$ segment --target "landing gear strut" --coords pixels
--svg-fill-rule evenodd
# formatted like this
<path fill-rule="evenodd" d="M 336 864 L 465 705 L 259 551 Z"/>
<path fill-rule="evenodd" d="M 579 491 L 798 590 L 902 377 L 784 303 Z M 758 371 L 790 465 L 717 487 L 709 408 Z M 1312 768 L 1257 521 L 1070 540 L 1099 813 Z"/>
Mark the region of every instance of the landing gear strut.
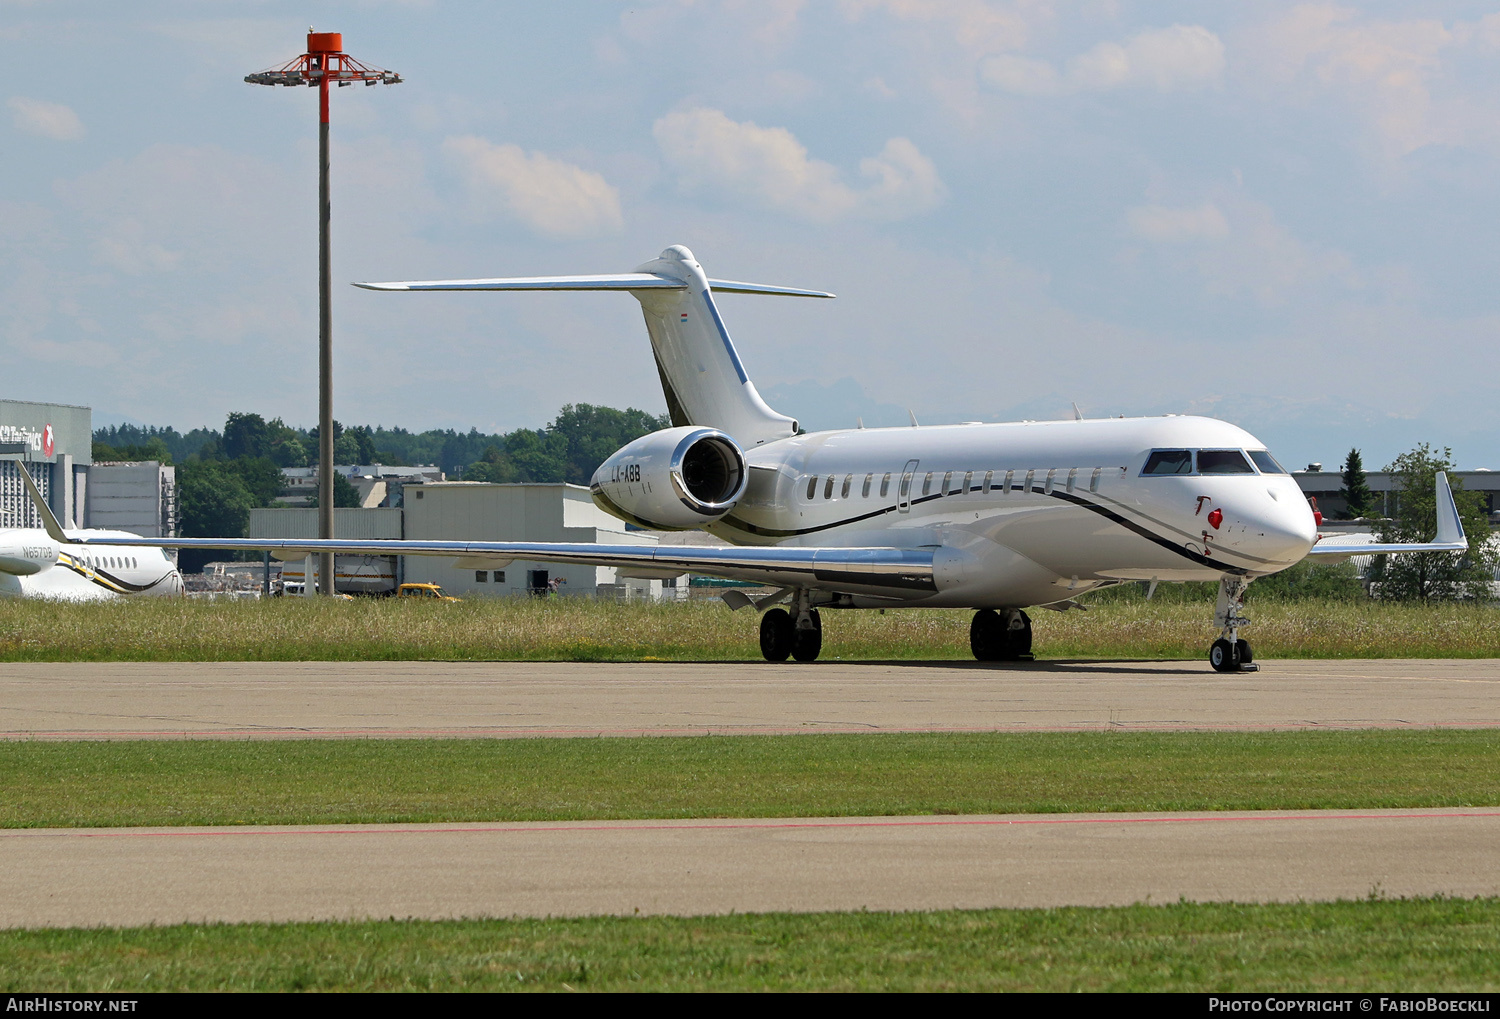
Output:
<path fill-rule="evenodd" d="M 1258 670 L 1259 666 L 1253 664 L 1253 653 L 1249 642 L 1239 637 L 1238 628 L 1251 622 L 1243 614 L 1243 599 L 1249 580 L 1242 576 L 1224 574 L 1221 580 L 1215 612 L 1215 625 L 1221 628 L 1221 636 L 1210 645 L 1209 660 L 1215 671 L 1227 673 Z"/>
<path fill-rule="evenodd" d="M 796 618 L 784 608 L 772 608 L 762 616 L 760 627 L 760 647 L 766 661 L 781 662 L 790 657 L 801 662 L 815 661 L 820 654 L 822 642 L 821 619 L 818 610 L 810 608 L 808 591 L 801 591 L 794 600 Z"/>
<path fill-rule="evenodd" d="M 971 650 L 978 661 L 1002 661 L 1031 660 L 1032 631 L 1030 618 L 1020 609 L 993 610 L 985 609 L 977 611 L 971 623 L 970 636 Z"/>

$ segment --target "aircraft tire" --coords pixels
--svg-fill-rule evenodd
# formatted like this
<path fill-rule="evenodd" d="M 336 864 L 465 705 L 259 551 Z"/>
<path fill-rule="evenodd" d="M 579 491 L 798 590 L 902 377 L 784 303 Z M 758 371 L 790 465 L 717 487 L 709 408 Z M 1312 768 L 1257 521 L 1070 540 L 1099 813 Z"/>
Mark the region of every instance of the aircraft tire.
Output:
<path fill-rule="evenodd" d="M 1240 671 L 1241 661 L 1238 645 L 1222 638 L 1213 643 L 1210 648 L 1209 657 L 1210 662 L 1215 671 L 1223 673 L 1231 673 Z"/>
<path fill-rule="evenodd" d="M 1240 664 L 1243 665 L 1253 662 L 1253 654 L 1251 646 L 1247 640 L 1242 638 L 1236 641 L 1236 645 L 1239 655 Z"/>
<path fill-rule="evenodd" d="M 794 645 L 794 625 L 787 611 L 781 608 L 773 608 L 762 615 L 760 625 L 760 648 L 765 660 L 772 662 L 784 662 L 792 653 Z"/>
<path fill-rule="evenodd" d="M 992 661 L 1001 660 L 1006 641 L 1006 633 L 1003 619 L 992 609 L 981 609 L 976 612 L 971 622 L 970 633 L 970 645 L 974 658 L 979 661 Z"/>
<path fill-rule="evenodd" d="M 820 614 L 813 609 L 810 614 L 813 626 L 806 629 L 794 628 L 791 652 L 792 657 L 798 662 L 810 662 L 816 660 L 821 652 L 822 638 Z"/>

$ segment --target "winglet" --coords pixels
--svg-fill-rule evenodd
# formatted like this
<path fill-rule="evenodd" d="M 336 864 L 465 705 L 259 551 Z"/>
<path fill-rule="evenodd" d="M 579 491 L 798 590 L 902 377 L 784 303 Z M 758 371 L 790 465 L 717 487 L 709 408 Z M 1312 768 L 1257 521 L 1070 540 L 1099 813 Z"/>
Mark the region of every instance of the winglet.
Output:
<path fill-rule="evenodd" d="M 1435 492 L 1437 527 L 1434 542 L 1440 544 L 1461 544 L 1467 549 L 1468 543 L 1446 473 L 1439 470 L 1435 476 Z"/>
<path fill-rule="evenodd" d="M 16 458 L 15 462 L 30 497 L 42 519 L 45 530 L 51 539 L 60 543 L 66 543 L 70 541 L 43 498 L 23 462 Z"/>
<path fill-rule="evenodd" d="M 1340 560 L 1356 555 L 1371 555 L 1436 552 L 1464 552 L 1470 547 L 1464 532 L 1453 495 L 1445 472 L 1436 472 L 1435 479 L 1436 534 L 1431 542 L 1357 545 L 1341 544 L 1321 540 L 1307 553 L 1310 558 Z"/>

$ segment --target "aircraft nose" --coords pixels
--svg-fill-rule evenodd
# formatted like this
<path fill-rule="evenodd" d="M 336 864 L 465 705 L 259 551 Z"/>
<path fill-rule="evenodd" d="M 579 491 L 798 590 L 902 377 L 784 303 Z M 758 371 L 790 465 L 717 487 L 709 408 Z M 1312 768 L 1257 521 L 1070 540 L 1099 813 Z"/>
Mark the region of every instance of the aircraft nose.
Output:
<path fill-rule="evenodd" d="M 1289 505 L 1284 501 L 1268 500 L 1246 519 L 1245 527 L 1247 543 L 1253 547 L 1255 555 L 1289 567 L 1304 558 L 1317 540 L 1316 525 L 1310 509 L 1305 502 L 1295 502 Z"/>

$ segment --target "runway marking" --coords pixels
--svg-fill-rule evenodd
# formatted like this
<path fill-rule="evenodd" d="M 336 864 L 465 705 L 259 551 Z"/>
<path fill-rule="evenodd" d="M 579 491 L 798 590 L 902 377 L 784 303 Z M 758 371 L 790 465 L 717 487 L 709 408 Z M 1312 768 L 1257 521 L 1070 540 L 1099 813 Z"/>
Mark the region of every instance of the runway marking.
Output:
<path fill-rule="evenodd" d="M 71 838 L 136 839 L 239 836 L 389 835 L 646 831 L 789 830 L 891 828 L 1170 824 L 1224 822 L 1452 819 L 1500 818 L 1500 810 L 1435 813 L 1350 813 L 1324 812 L 1300 814 L 1260 813 L 1213 815 L 1130 817 L 1064 817 L 879 819 L 808 821 L 742 820 L 719 823 L 624 822 L 615 824 L 548 824 L 466 825 L 434 827 L 364 826 L 312 828 L 284 827 L 217 827 L 207 830 L 157 831 L 112 830 L 0 830 L 0 839 Z"/>

